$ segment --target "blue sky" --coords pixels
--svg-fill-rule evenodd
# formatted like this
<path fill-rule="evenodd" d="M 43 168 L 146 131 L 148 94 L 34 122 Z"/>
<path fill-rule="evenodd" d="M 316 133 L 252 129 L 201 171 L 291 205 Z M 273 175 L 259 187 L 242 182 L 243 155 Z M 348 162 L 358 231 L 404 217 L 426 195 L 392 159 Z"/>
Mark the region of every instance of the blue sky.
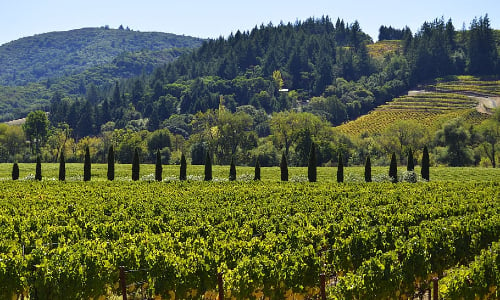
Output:
<path fill-rule="evenodd" d="M 105 25 L 115 28 L 122 24 L 134 30 L 167 32 L 205 38 L 225 36 L 237 30 L 250 30 L 256 25 L 272 23 L 277 25 L 280 21 L 289 22 L 327 15 L 335 20 L 339 17 L 350 23 L 358 19 L 362 29 L 376 41 L 380 25 L 391 25 L 398 28 L 408 25 L 414 33 L 424 21 L 431 21 L 442 16 L 447 20 L 451 18 L 456 28 L 461 29 L 464 22 L 467 28 L 473 18 L 488 14 L 493 28 L 500 29 L 500 0 L 455 1 L 451 0 L 422 0 L 418 1 L 370 0 L 339 1 L 335 0 L 284 1 L 264 0 L 241 1 L 229 0 L 196 1 L 186 0 L 120 0 L 22 0 L 16 1 L 0 0 L 0 44 L 31 35 L 53 31 L 62 31 L 85 27 L 99 27 Z"/>

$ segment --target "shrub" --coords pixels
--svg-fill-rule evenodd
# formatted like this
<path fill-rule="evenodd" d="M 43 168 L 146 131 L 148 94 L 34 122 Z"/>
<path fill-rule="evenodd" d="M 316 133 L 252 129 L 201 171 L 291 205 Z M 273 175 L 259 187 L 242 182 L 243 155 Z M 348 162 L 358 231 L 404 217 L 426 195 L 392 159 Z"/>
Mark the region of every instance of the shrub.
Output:
<path fill-rule="evenodd" d="M 417 174 L 413 171 L 404 171 L 402 175 L 401 181 L 405 182 L 416 183 L 418 180 Z"/>

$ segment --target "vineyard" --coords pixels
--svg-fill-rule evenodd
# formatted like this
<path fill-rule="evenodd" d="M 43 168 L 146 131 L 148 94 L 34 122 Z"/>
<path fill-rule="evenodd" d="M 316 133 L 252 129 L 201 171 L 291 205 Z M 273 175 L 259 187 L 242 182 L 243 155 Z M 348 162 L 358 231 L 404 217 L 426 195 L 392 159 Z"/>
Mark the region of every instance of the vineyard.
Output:
<path fill-rule="evenodd" d="M 500 183 L 497 176 L 493 181 L 474 182 L 365 183 L 234 182 L 173 181 L 168 183 L 119 181 L 113 182 L 1 181 L 0 202 L 0 299 L 105 299 L 121 295 L 119 267 L 126 269 L 126 291 L 131 299 L 155 298 L 160 299 L 217 299 L 217 274 L 223 273 L 225 299 L 304 299 L 319 296 L 320 274 L 326 274 L 326 292 L 329 299 L 411 299 L 431 286 L 433 277 L 439 277 L 439 292 L 442 299 L 471 299 L 475 297 L 497 299 L 499 295 Z"/>

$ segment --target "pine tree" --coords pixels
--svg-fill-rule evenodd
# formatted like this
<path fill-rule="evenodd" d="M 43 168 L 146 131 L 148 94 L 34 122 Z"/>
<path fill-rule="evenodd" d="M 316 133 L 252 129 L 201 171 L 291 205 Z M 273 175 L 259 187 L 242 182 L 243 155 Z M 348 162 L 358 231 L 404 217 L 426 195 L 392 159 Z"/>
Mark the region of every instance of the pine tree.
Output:
<path fill-rule="evenodd" d="M 35 176 L 35 180 L 41 181 L 42 179 L 42 174 L 41 161 L 39 155 L 36 160 L 36 167 Z"/>
<path fill-rule="evenodd" d="M 84 176 L 83 180 L 86 181 L 90 181 L 91 179 L 91 165 L 89 148 L 88 145 L 85 149 L 84 164 Z"/>
<path fill-rule="evenodd" d="M 365 179 L 365 182 L 372 182 L 371 169 L 371 160 L 369 154 L 366 158 L 365 167 L 364 175 Z"/>
<path fill-rule="evenodd" d="M 340 183 L 344 182 L 344 169 L 342 153 L 340 152 L 339 151 L 338 160 L 337 177 L 337 182 Z"/>
<path fill-rule="evenodd" d="M 138 181 L 139 179 L 140 171 L 140 167 L 138 150 L 137 147 L 134 152 L 133 160 L 132 165 L 132 180 L 134 181 Z"/>
<path fill-rule="evenodd" d="M 308 178 L 309 182 L 316 182 L 317 180 L 317 169 L 316 150 L 315 144 L 313 141 L 311 144 L 309 156 L 308 165 Z"/>
<path fill-rule="evenodd" d="M 184 154 L 183 152 L 181 156 L 180 169 L 180 175 L 179 179 L 182 181 L 185 181 L 187 178 L 187 164 L 186 159 Z"/>
<path fill-rule="evenodd" d="M 425 146 L 423 150 L 422 162 L 421 173 L 421 177 L 426 180 L 429 181 L 430 179 L 430 170 L 429 172 L 430 167 L 430 163 L 429 154 L 427 146 Z"/>
<path fill-rule="evenodd" d="M 59 167 L 59 181 L 65 181 L 66 174 L 65 161 L 64 153 L 62 150 L 60 154 Z"/>
<path fill-rule="evenodd" d="M 158 148 L 156 155 L 155 175 L 155 180 L 158 181 L 162 181 L 162 172 L 163 170 L 162 165 L 161 154 L 159 149 Z"/>
<path fill-rule="evenodd" d="M 207 181 L 211 181 L 212 179 L 212 163 L 210 155 L 208 151 L 206 153 L 205 163 L 205 167 L 204 176 L 205 174 L 204 180 Z"/>
<path fill-rule="evenodd" d="M 414 163 L 413 152 L 411 148 L 408 151 L 408 156 L 407 161 L 408 159 L 407 166 L 407 171 L 414 171 Z"/>
<path fill-rule="evenodd" d="M 393 183 L 397 183 L 398 182 L 397 171 L 397 162 L 396 155 L 397 154 L 393 153 L 391 159 L 391 161 L 389 171 L 389 178 L 390 176 Z"/>
<path fill-rule="evenodd" d="M 18 180 L 19 178 L 19 167 L 17 163 L 15 163 L 13 164 L 12 173 L 12 180 Z"/>
<path fill-rule="evenodd" d="M 260 165 L 258 157 L 256 160 L 254 174 L 254 179 L 255 181 L 260 180 L 261 180 L 261 170 Z"/>
<path fill-rule="evenodd" d="M 107 178 L 108 180 L 113 181 L 115 176 L 115 170 L 114 166 L 115 162 L 114 155 L 114 151 L 113 146 L 111 146 L 109 147 L 108 156 L 108 161 Z"/>
<path fill-rule="evenodd" d="M 281 177 L 281 181 L 288 181 L 289 174 L 288 173 L 288 168 L 286 155 L 287 154 L 283 153 L 280 165 Z"/>
<path fill-rule="evenodd" d="M 231 159 L 230 168 L 229 177 L 229 181 L 235 181 L 236 179 L 236 169 L 235 164 L 233 156 Z"/>

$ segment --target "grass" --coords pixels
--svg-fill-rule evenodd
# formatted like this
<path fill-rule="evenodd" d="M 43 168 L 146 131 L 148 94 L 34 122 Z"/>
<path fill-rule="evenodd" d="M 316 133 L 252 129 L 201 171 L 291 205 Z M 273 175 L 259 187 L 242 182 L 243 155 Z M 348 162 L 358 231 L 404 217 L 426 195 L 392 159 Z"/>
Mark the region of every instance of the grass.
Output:
<path fill-rule="evenodd" d="M 472 167 L 457 168 L 445 167 L 431 167 L 431 181 L 500 181 L 500 169 Z M 83 181 L 83 163 L 66 163 L 66 181 Z M 364 167 L 345 167 L 345 182 L 354 182 L 363 181 Z M 131 164 L 115 164 L 115 180 L 120 181 L 131 181 Z M 42 163 L 42 170 L 43 180 L 57 180 L 59 164 L 55 163 Z M 336 167 L 318 167 L 318 181 L 336 182 Z M 262 181 L 280 181 L 280 167 L 262 167 L 261 171 Z M 107 164 L 92 164 L 92 181 L 107 181 Z M 307 181 L 307 167 L 289 167 L 289 181 Z M 32 177 L 35 172 L 35 163 L 19 163 L 20 179 L 25 180 Z M 179 172 L 179 165 L 163 165 L 163 178 L 167 180 L 178 180 Z M 190 180 L 203 180 L 204 166 L 200 165 L 188 165 L 187 173 Z M 225 181 L 229 176 L 229 166 L 213 166 L 213 172 L 214 180 Z M 254 168 L 250 167 L 237 166 L 237 180 L 253 180 Z M 154 164 L 142 164 L 140 172 L 142 180 L 154 180 Z M 0 164 L 0 180 L 11 180 L 12 164 Z M 388 167 L 373 166 L 372 171 L 372 177 L 383 177 L 388 174 Z M 400 167 L 397 174 L 402 174 L 407 167 Z M 420 175 L 420 169 L 417 165 L 415 172 Z"/>

